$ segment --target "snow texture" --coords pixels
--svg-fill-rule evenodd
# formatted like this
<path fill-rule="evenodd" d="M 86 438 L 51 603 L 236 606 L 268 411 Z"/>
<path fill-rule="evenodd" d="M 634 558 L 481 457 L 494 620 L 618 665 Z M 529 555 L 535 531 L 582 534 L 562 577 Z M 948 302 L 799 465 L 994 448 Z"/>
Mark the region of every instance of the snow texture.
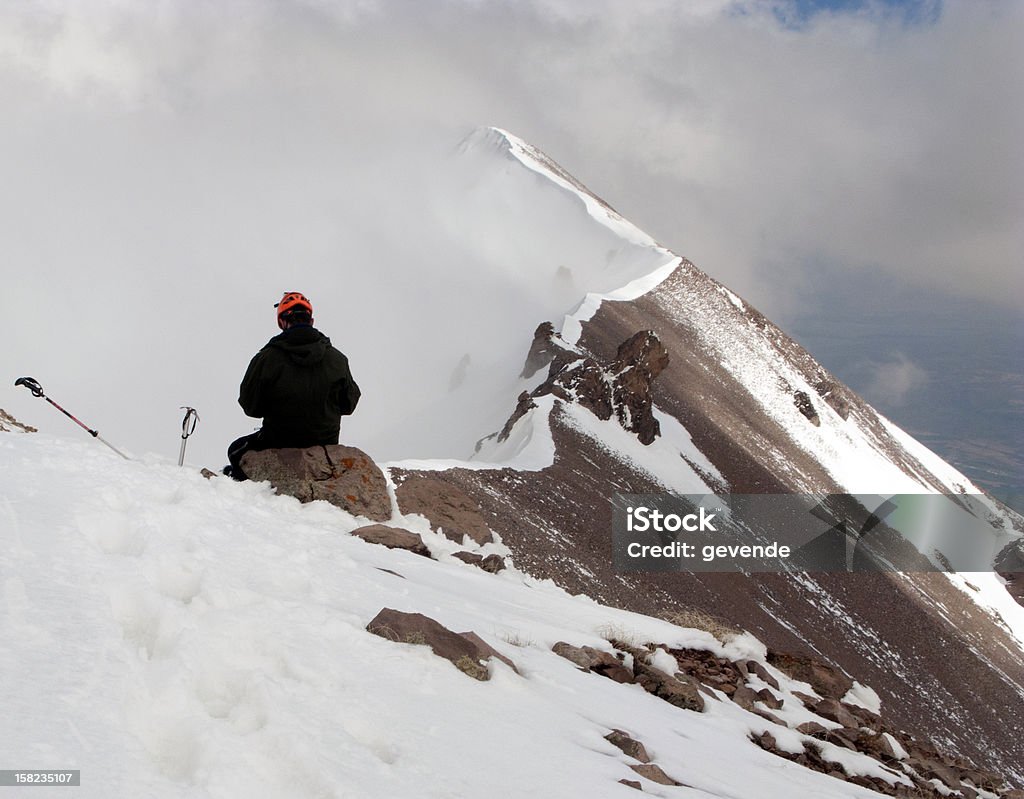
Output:
<path fill-rule="evenodd" d="M 469 797 L 494 795 L 497 779 L 502 796 L 616 795 L 618 779 L 633 777 L 628 758 L 603 739 L 612 728 L 628 729 L 668 773 L 703 796 L 814 797 L 870 797 L 871 793 L 790 763 L 755 747 L 747 738 L 767 723 L 728 702 L 709 701 L 706 714 L 680 710 L 639 690 L 581 671 L 549 650 L 558 640 L 609 649 L 600 632 L 614 627 L 637 640 L 708 649 L 723 657 L 765 659 L 764 646 L 747 634 L 724 646 L 706 633 L 601 605 L 511 569 L 490 575 L 447 557 L 456 547 L 415 516 L 393 520 L 420 533 L 439 561 L 373 546 L 348 534 L 363 521 L 321 501 L 305 505 L 273 494 L 268 485 L 213 479 L 161 462 L 126 462 L 88 442 L 0 434 L 0 563 L 4 601 L 1 612 L 0 761 L 13 768 L 77 768 L 83 771 L 79 797 Z M 427 614 L 454 630 L 473 630 L 516 663 L 521 674 L 492 661 L 490 682 L 475 682 L 422 646 L 387 641 L 363 629 L 382 606 Z M 772 725 L 789 746 L 799 739 Z"/>

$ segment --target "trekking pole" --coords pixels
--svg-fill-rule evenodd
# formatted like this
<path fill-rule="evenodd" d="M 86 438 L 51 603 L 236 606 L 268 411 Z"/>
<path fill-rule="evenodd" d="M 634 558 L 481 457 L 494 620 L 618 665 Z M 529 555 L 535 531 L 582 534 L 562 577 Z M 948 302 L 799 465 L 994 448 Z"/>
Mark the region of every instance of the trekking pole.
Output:
<path fill-rule="evenodd" d="M 194 431 L 199 418 L 197 411 L 193 408 L 188 406 L 181 406 L 181 409 L 186 411 L 182 424 L 181 445 L 178 463 L 179 467 L 183 466 L 187 440 Z"/>
<path fill-rule="evenodd" d="M 103 443 L 119 455 L 127 460 L 131 460 L 130 458 L 108 442 L 99 435 L 97 430 L 91 429 L 85 424 L 58 404 L 44 394 L 42 387 L 35 379 L 28 377 L 21 377 L 14 382 L 16 386 L 22 385 L 29 389 L 35 397 L 43 398 L 54 407 L 60 411 L 89 433 L 93 437 Z"/>

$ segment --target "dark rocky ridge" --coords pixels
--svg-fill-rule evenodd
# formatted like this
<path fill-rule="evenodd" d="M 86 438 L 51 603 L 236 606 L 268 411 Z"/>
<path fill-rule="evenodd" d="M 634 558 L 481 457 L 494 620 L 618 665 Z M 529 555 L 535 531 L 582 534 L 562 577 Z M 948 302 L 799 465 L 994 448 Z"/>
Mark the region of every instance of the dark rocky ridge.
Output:
<path fill-rule="evenodd" d="M 1007 632 L 940 574 L 815 574 L 804 580 L 777 574 L 616 574 L 611 564 L 611 492 L 658 493 L 664 488 L 569 424 L 557 404 L 550 421 L 556 450 L 554 464 L 539 472 L 450 470 L 429 475 L 460 487 L 480 505 L 487 523 L 512 551 L 518 566 L 532 574 L 613 605 L 656 616 L 693 606 L 751 631 L 772 648 L 821 656 L 880 693 L 887 716 L 915 737 L 1017 781 L 1024 780 L 1024 723 L 1019 712 L 1024 694 L 1024 661 Z M 733 302 L 718 283 L 685 262 L 659 288 L 632 302 L 605 302 L 584 327 L 577 354 L 564 356 L 585 369 L 588 359 L 606 374 L 622 343 L 640 331 L 651 331 L 668 354 L 668 361 L 648 389 L 658 408 L 679 420 L 735 493 L 841 492 L 841 488 L 815 455 L 795 445 L 791 434 L 759 407 L 748 388 L 710 356 L 705 337 L 717 332 L 699 329 L 694 318 L 721 325 L 723 336 L 733 329 L 755 331 L 807 380 L 815 394 L 798 396 L 798 387 L 785 386 L 809 426 L 830 412 L 860 428 L 873 447 L 938 490 L 949 490 L 887 431 L 871 408 L 753 308 Z M 558 376 L 567 365 L 555 363 L 547 379 L 548 393 L 557 394 Z M 530 411 L 534 397 L 525 394 L 508 426 Z M 567 392 L 561 401 L 577 401 L 580 392 Z M 398 472 L 396 482 L 411 475 Z"/>

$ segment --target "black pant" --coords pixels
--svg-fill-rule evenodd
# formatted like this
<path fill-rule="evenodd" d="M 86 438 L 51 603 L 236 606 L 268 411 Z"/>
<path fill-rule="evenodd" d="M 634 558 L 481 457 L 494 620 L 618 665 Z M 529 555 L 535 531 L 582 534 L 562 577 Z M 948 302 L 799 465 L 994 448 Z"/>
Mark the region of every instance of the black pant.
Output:
<path fill-rule="evenodd" d="M 239 438 L 230 444 L 227 452 L 230 465 L 229 476 L 238 481 L 243 481 L 248 479 L 241 466 L 240 462 L 245 453 L 252 451 L 258 451 L 269 448 L 262 440 L 260 431 Z"/>

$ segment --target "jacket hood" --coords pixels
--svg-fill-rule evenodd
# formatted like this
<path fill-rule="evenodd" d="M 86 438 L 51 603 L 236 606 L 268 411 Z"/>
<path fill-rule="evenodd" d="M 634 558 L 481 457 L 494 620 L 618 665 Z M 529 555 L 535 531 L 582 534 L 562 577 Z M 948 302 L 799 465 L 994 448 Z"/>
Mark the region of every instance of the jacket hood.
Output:
<path fill-rule="evenodd" d="M 306 366 L 312 366 L 320 363 L 323 359 L 330 346 L 330 339 L 313 327 L 297 327 L 285 331 L 270 340 L 266 346 L 281 350 L 296 364 Z"/>

